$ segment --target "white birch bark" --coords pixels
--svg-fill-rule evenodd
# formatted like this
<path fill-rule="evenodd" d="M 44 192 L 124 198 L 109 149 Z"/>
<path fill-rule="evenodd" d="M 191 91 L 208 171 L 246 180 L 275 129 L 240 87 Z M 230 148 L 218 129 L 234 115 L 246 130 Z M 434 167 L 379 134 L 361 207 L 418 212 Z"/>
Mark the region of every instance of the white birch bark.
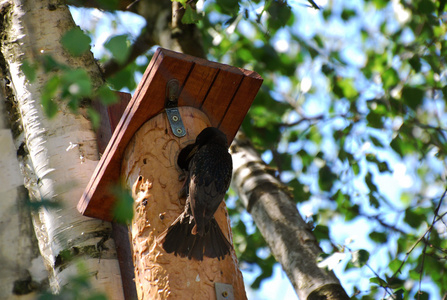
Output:
<path fill-rule="evenodd" d="M 13 138 L 5 108 L 7 93 L 5 89 L 5 80 L 1 79 L 0 92 L 0 213 L 0 299 L 34 299 L 37 291 L 46 287 L 48 276 L 37 248 L 37 242 L 32 225 L 29 208 L 26 204 L 28 197 L 20 171 Z"/>
<path fill-rule="evenodd" d="M 81 216 L 75 208 L 98 161 L 96 139 L 90 123 L 84 116 L 73 114 L 65 105 L 61 104 L 57 116 L 50 120 L 44 114 L 40 103 L 41 89 L 51 74 L 40 72 L 36 80 L 32 83 L 27 80 L 20 68 L 24 59 L 37 61 L 42 54 L 49 54 L 58 61 L 74 68 L 84 68 L 94 79 L 93 85 L 98 86 L 101 82 L 98 69 L 90 53 L 79 58 L 72 57 L 63 49 L 59 41 L 68 28 L 75 26 L 67 6 L 62 1 L 40 0 L 10 0 L 1 2 L 4 30 L 1 50 L 9 73 L 10 86 L 14 92 L 17 107 L 22 123 L 23 137 L 29 151 L 30 168 L 25 169 L 27 186 L 32 200 L 39 201 L 43 199 L 56 201 L 62 205 L 59 209 L 41 209 L 34 221 L 40 249 L 50 273 L 50 283 L 54 291 L 58 291 L 77 270 L 76 260 L 66 260 L 62 254 L 68 253 L 76 258 L 82 257 L 82 262 L 92 275 L 91 281 L 95 288 L 106 293 L 109 299 L 123 299 L 123 294 L 119 268 L 113 241 L 110 237 L 111 231 L 110 223 Z"/>

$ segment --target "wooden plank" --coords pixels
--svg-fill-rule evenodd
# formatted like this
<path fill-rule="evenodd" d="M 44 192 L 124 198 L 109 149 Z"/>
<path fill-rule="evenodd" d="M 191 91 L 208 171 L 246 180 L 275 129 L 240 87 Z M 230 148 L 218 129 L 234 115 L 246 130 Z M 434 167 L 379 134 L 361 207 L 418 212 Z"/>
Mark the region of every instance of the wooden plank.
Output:
<path fill-rule="evenodd" d="M 250 72 L 250 76 L 244 76 L 242 81 L 234 98 L 231 104 L 228 108 L 223 119 L 219 125 L 218 128 L 227 133 L 227 137 L 229 141 L 232 141 L 244 119 L 250 107 L 252 102 L 248 101 L 245 101 L 245 99 L 254 99 L 258 91 L 262 84 L 262 79 L 256 72 L 247 71 L 247 73 Z"/>
<path fill-rule="evenodd" d="M 219 70 L 218 68 L 212 67 L 206 65 L 198 64 L 194 63 L 192 70 L 185 83 L 182 89 L 181 93 L 179 97 L 178 106 L 192 106 L 190 107 L 200 108 L 204 99 L 209 91 L 212 84 L 214 82 Z"/>
<path fill-rule="evenodd" d="M 132 97 L 131 94 L 122 92 L 116 92 L 119 98 L 119 102 L 113 105 L 108 106 L 107 108 L 109 119 L 110 126 L 112 133 L 116 128 L 122 116 Z"/>
<path fill-rule="evenodd" d="M 166 97 L 166 85 L 168 81 L 175 78 L 182 84 L 179 100 L 179 106 L 191 106 L 200 109 L 207 114 L 213 126 L 220 128 L 227 136 L 230 144 L 233 139 L 243 120 L 262 82 L 262 78 L 254 72 L 190 56 L 159 48 L 153 57 L 132 99 L 129 103 L 115 130 L 93 175 L 78 205 L 78 210 L 85 215 L 106 220 L 112 220 L 112 212 L 115 200 L 110 189 L 118 184 L 123 152 L 136 131 L 149 119 L 163 111 Z M 111 123 L 116 123 L 117 113 L 107 115 Z"/>
<path fill-rule="evenodd" d="M 134 96 L 125 111 L 87 187 L 78 205 L 78 209 L 85 215 L 111 221 L 114 202 L 111 188 L 119 183 L 119 178 L 122 155 L 125 148 L 135 132 L 143 123 L 163 110 L 165 101 L 166 85 L 168 81 L 174 78 L 183 83 L 194 63 L 182 61 L 168 55 L 160 48 L 154 56 L 153 62 L 148 67 L 138 87 Z"/>
<path fill-rule="evenodd" d="M 228 71 L 224 70 L 220 70 L 209 92 L 203 102 L 201 108 L 208 116 L 211 122 L 213 127 L 219 127 L 219 125 L 224 116 L 228 106 L 230 105 L 236 93 L 243 78 L 243 75 Z"/>

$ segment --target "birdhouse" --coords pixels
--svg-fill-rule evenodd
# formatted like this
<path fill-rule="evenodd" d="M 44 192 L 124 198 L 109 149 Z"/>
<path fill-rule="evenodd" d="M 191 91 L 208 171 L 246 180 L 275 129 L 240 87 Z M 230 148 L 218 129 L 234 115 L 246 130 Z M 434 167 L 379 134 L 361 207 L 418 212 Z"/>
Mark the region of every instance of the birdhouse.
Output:
<path fill-rule="evenodd" d="M 220 129 L 231 143 L 262 83 L 262 78 L 254 72 L 158 48 L 133 96 L 127 105 L 108 143 L 93 175 L 78 205 L 78 210 L 84 215 L 113 222 L 116 200 L 112 188 L 120 184 L 132 190 L 134 201 L 134 218 L 130 226 L 131 244 L 137 289 L 139 299 L 219 299 L 220 295 L 234 295 L 234 299 L 246 299 L 241 274 L 237 267 L 237 260 L 234 251 L 224 260 L 206 258 L 202 261 L 196 261 L 166 253 L 156 243 L 157 236 L 171 224 L 183 210 L 184 204 L 177 194 L 183 185 L 179 177 L 181 171 L 176 163 L 180 149 L 193 142 L 202 129 L 212 126 Z M 232 242 L 231 230 L 224 201 L 214 215 L 225 236 Z M 108 110 L 111 127 L 116 123 L 116 112 L 124 107 L 118 105 Z"/>

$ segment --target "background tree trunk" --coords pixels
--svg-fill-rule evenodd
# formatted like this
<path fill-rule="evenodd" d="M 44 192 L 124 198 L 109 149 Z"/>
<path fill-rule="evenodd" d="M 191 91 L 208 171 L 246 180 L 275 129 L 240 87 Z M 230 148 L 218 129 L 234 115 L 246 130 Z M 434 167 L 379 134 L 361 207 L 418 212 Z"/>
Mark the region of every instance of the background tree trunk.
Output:
<path fill-rule="evenodd" d="M 313 235 L 309 226 L 301 217 L 297 209 L 296 205 L 285 191 L 286 187 L 274 177 L 266 172 L 266 166 L 245 136 L 239 132 L 230 149 L 232 154 L 234 166 L 232 183 L 248 212 L 250 212 L 256 224 L 269 246 L 274 256 L 282 266 L 292 283 L 300 299 L 350 299 L 333 273 L 317 266 L 317 260 L 321 250 L 316 239 Z"/>
<path fill-rule="evenodd" d="M 54 71 L 46 73 L 39 69 L 36 80 L 31 83 L 26 79 L 21 69 L 24 60 L 39 63 L 44 55 L 49 54 L 55 60 L 72 68 L 81 68 L 87 71 L 92 79 L 92 85 L 97 88 L 102 82 L 99 71 L 91 53 L 76 58 L 69 55 L 59 42 L 64 33 L 75 26 L 67 6 L 53 1 L 2 1 L 2 39 L 1 50 L 4 60 L 2 67 L 14 96 L 10 105 L 10 114 L 15 116 L 10 122 L 17 124 L 15 136 L 16 144 L 25 143 L 30 163 L 23 167 L 26 185 L 32 201 L 48 200 L 60 204 L 60 208 L 41 208 L 34 219 L 34 224 L 39 243 L 40 250 L 50 274 L 50 286 L 56 291 L 66 284 L 69 277 L 77 272 L 76 258 L 83 257 L 83 263 L 92 275 L 92 283 L 95 289 L 105 292 L 109 299 L 123 299 L 120 274 L 113 241 L 111 237 L 111 225 L 106 222 L 81 216 L 76 209 L 76 205 L 98 161 L 96 139 L 90 123 L 84 116 L 72 113 L 65 103 L 58 102 L 58 113 L 51 121 L 44 113 L 40 103 L 41 93 L 48 78 L 56 74 Z"/>

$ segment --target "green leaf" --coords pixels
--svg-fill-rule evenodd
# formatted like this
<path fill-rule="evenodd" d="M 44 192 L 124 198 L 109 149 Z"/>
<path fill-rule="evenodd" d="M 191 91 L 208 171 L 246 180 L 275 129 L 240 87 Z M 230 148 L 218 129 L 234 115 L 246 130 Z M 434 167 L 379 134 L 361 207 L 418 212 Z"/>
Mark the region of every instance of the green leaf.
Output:
<path fill-rule="evenodd" d="M 84 33 L 79 27 L 74 27 L 68 31 L 63 35 L 61 39 L 61 43 L 66 50 L 74 56 L 80 56 L 90 49 L 91 38 Z"/>
<path fill-rule="evenodd" d="M 292 13 L 291 8 L 287 3 L 287 1 L 273 0 L 268 7 L 267 10 L 270 16 L 268 23 L 269 27 L 275 30 L 279 30 L 278 29 L 287 25 L 292 16 Z"/>
<path fill-rule="evenodd" d="M 363 249 L 362 249 L 352 252 L 352 258 L 351 260 L 355 267 L 361 267 L 363 266 L 368 262 L 370 254 L 369 253 L 369 252 Z"/>
<path fill-rule="evenodd" d="M 327 226 L 318 224 L 320 225 L 316 225 L 313 231 L 314 236 L 320 241 L 323 240 L 329 240 L 329 229 Z"/>
<path fill-rule="evenodd" d="M 82 69 L 73 69 L 65 71 L 62 75 L 61 79 L 63 91 L 63 96 L 71 95 L 77 97 L 86 97 L 91 96 L 92 92 L 92 86 L 90 78 L 86 70 Z"/>
<path fill-rule="evenodd" d="M 402 97 L 404 101 L 404 103 L 408 105 L 411 109 L 416 110 L 422 103 L 425 92 L 425 91 L 419 88 L 415 87 L 413 87 L 405 86 L 402 90 Z"/>
<path fill-rule="evenodd" d="M 403 158 L 406 155 L 414 152 L 415 150 L 414 146 L 409 142 L 405 140 L 404 142 L 403 138 L 399 135 L 398 135 L 391 141 L 390 145 L 393 150 Z"/>
<path fill-rule="evenodd" d="M 422 65 L 422 64 L 419 57 L 415 55 L 410 60 L 409 58 L 409 63 L 414 70 L 414 71 L 419 72 L 420 72 Z"/>
<path fill-rule="evenodd" d="M 30 61 L 26 60 L 25 59 L 22 63 L 21 68 L 22 72 L 24 73 L 26 77 L 31 83 L 35 81 L 36 77 L 36 73 L 37 67 L 35 64 L 30 63 Z"/>
<path fill-rule="evenodd" d="M 122 189 L 118 187 L 113 188 L 113 193 L 117 200 L 113 209 L 113 213 L 114 221 L 125 224 L 127 224 L 132 220 L 134 212 L 134 208 L 133 207 L 134 201 L 129 191 Z"/>
<path fill-rule="evenodd" d="M 335 180 L 337 179 L 337 175 L 333 173 L 330 167 L 326 165 L 319 170 L 319 177 L 318 181 L 320 189 L 324 191 L 330 191 L 334 185 Z"/>
<path fill-rule="evenodd" d="M 348 9 L 344 9 L 341 14 L 341 18 L 345 21 L 347 21 L 351 18 L 356 16 L 356 12 L 354 10 Z"/>
<path fill-rule="evenodd" d="M 428 300 L 429 298 L 429 294 L 427 292 L 421 291 L 419 291 L 415 294 L 414 299 L 421 300 Z"/>
<path fill-rule="evenodd" d="M 292 188 L 295 202 L 299 203 L 308 200 L 310 196 L 309 189 L 309 187 L 299 182 L 296 178 L 288 182 L 288 186 Z"/>
<path fill-rule="evenodd" d="M 372 277 L 374 278 L 370 278 L 370 283 L 376 284 L 380 286 L 387 286 L 387 282 L 382 279 L 379 277 Z"/>
<path fill-rule="evenodd" d="M 405 211 L 405 215 L 404 220 L 407 224 L 416 229 L 420 227 L 421 225 L 427 221 L 427 217 L 431 210 L 430 208 L 417 207 L 415 208 L 407 208 Z"/>
<path fill-rule="evenodd" d="M 346 98 L 349 100 L 354 100 L 357 98 L 358 94 L 357 90 L 354 86 L 354 84 L 353 79 L 349 78 L 338 79 L 338 77 L 334 82 L 333 92 L 336 95 L 340 98 Z"/>
<path fill-rule="evenodd" d="M 89 107 L 87 110 L 87 113 L 90 121 L 91 121 L 93 129 L 98 129 L 100 125 L 100 118 L 101 118 L 99 113 L 95 110 Z"/>
<path fill-rule="evenodd" d="M 396 300 L 403 300 L 404 298 L 404 293 L 405 291 L 403 289 L 399 289 L 395 291 L 394 294 Z"/>
<path fill-rule="evenodd" d="M 390 270 L 394 273 L 398 271 L 402 264 L 402 261 L 398 260 L 399 259 L 395 259 L 391 261 L 389 265 Z"/>
<path fill-rule="evenodd" d="M 374 146 L 382 148 L 384 148 L 384 144 L 377 138 L 373 136 L 370 136 L 370 138 L 372 142 L 374 145 Z"/>
<path fill-rule="evenodd" d="M 54 117 L 57 114 L 58 110 L 58 106 L 53 100 L 56 96 L 57 91 L 59 90 L 60 84 L 60 78 L 56 75 L 52 77 L 45 83 L 45 84 L 42 91 L 41 97 L 41 101 L 45 114 L 50 118 Z"/>
<path fill-rule="evenodd" d="M 375 242 L 381 244 L 387 242 L 388 237 L 386 233 L 373 231 L 369 234 L 369 238 Z"/>
<path fill-rule="evenodd" d="M 397 72 L 394 68 L 388 68 L 382 75 L 383 89 L 386 90 L 388 90 L 396 86 L 399 82 L 399 76 Z"/>
<path fill-rule="evenodd" d="M 239 11 L 240 1 L 238 0 L 216 0 L 216 4 L 217 4 L 220 11 L 228 15 L 233 16 L 237 15 Z"/>
<path fill-rule="evenodd" d="M 377 9 L 381 9 L 386 7 L 388 5 L 389 1 L 387 0 L 373 0 L 373 2 L 377 8 Z"/>
<path fill-rule="evenodd" d="M 103 85 L 97 90 L 97 94 L 102 104 L 103 103 L 105 105 L 111 105 L 119 102 L 119 98 L 115 92 L 110 89 L 107 85 Z"/>
<path fill-rule="evenodd" d="M 189 5 L 186 5 L 185 12 L 182 18 L 182 23 L 185 24 L 194 24 L 199 22 L 201 18 L 201 16 L 197 13 L 198 12 Z"/>
<path fill-rule="evenodd" d="M 367 122 L 368 120 L 368 125 L 373 128 L 379 128 L 379 129 L 383 128 L 383 117 L 385 117 L 381 114 L 379 114 L 374 111 L 370 111 L 366 117 Z"/>
<path fill-rule="evenodd" d="M 127 35 L 118 35 L 109 39 L 104 45 L 104 47 L 110 51 L 114 59 L 120 64 L 124 64 L 129 56 L 130 52 L 129 44 Z"/>
<path fill-rule="evenodd" d="M 135 81 L 134 75 L 135 69 L 135 65 L 136 64 L 132 63 L 128 65 L 124 69 L 108 78 L 107 81 L 111 86 L 114 90 L 120 90 L 124 88 L 131 90 L 135 89 L 137 85 Z"/>

